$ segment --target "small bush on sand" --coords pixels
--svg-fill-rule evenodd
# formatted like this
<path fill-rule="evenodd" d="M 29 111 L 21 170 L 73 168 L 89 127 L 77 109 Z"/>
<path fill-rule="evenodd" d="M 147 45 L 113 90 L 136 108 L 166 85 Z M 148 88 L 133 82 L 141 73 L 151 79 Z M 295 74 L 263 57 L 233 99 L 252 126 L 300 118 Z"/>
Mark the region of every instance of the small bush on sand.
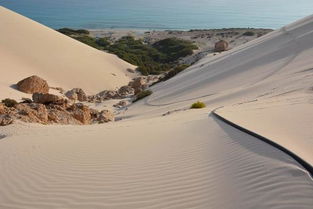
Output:
<path fill-rule="evenodd" d="M 136 95 L 136 99 L 133 101 L 135 102 L 144 98 L 152 94 L 153 92 L 150 90 L 146 90 L 142 91 Z"/>
<path fill-rule="evenodd" d="M 11 99 L 7 98 L 7 99 L 2 100 L 2 103 L 7 107 L 13 107 L 17 104 L 19 103 L 13 99 Z"/>
<path fill-rule="evenodd" d="M 196 109 L 205 108 L 206 106 L 206 104 L 202 102 L 198 101 L 199 102 L 194 103 L 191 105 L 191 109 Z"/>
<path fill-rule="evenodd" d="M 248 32 L 243 33 L 243 36 L 254 36 L 255 34 L 255 33 L 251 31 L 246 31 Z"/>

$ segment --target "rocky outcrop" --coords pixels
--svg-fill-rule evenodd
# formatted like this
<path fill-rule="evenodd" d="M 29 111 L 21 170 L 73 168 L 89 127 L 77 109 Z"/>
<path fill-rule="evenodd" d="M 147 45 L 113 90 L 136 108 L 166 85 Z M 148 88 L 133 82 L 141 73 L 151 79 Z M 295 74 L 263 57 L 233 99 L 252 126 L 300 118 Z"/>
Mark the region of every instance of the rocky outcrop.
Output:
<path fill-rule="evenodd" d="M 43 79 L 39 77 L 34 75 L 34 76 L 29 77 L 22 80 L 17 83 L 17 89 L 25 93 L 31 93 L 29 94 L 36 93 L 48 93 L 49 91 L 49 87 L 47 82 Z"/>
<path fill-rule="evenodd" d="M 107 110 L 105 110 L 101 111 L 98 115 L 97 120 L 97 122 L 101 123 L 105 123 L 110 122 L 115 120 L 114 115 L 111 111 Z"/>
<path fill-rule="evenodd" d="M 75 101 L 79 100 L 78 101 L 82 102 L 87 101 L 87 97 L 86 93 L 81 89 L 79 88 L 75 88 L 65 93 L 65 96 L 70 99 Z"/>
<path fill-rule="evenodd" d="M 219 52 L 226 51 L 227 50 L 229 45 L 227 41 L 221 40 L 215 44 L 215 48 L 214 50 L 215 52 Z"/>
<path fill-rule="evenodd" d="M 5 112 L 5 105 L 2 103 L 0 103 L 0 114 L 4 114 Z"/>
<path fill-rule="evenodd" d="M 88 102 L 100 102 L 98 103 L 105 101 L 105 100 L 114 99 L 118 99 L 119 97 L 119 95 L 117 91 L 110 90 L 107 90 L 103 91 L 95 95 L 89 96 L 88 97 Z"/>
<path fill-rule="evenodd" d="M 114 106 L 114 107 L 118 108 L 122 108 L 127 106 L 128 104 L 128 102 L 123 100 L 121 101 L 120 101 L 112 106 Z"/>
<path fill-rule="evenodd" d="M 13 117 L 22 121 L 32 123 L 36 123 L 47 124 L 48 122 L 48 113 L 46 108 L 45 105 L 36 103 L 21 103 L 15 106 L 16 113 L 15 111 L 13 115 Z"/>
<path fill-rule="evenodd" d="M 85 125 L 95 123 L 104 123 L 114 121 L 114 114 L 107 110 L 99 111 L 91 109 L 87 106 L 81 103 L 72 104 L 64 103 L 59 104 L 54 102 L 50 102 L 51 100 L 47 103 L 19 103 L 12 107 L 8 107 L 1 103 L 0 104 L 0 125 L 3 126 L 11 124 L 14 120 L 18 120 L 29 123 L 52 124 L 60 124 Z M 59 101 L 58 99 L 53 101 Z"/>
<path fill-rule="evenodd" d="M 10 115 L 6 114 L 0 114 L 0 126 L 6 126 L 11 124 L 15 121 L 14 120 Z"/>
<path fill-rule="evenodd" d="M 137 94 L 142 91 L 148 87 L 147 81 L 145 77 L 136 77 L 138 78 L 134 78 L 128 85 L 129 87 L 133 88 L 135 92 L 133 93 Z"/>
<path fill-rule="evenodd" d="M 80 122 L 82 124 L 90 124 L 91 122 L 91 112 L 88 106 L 84 105 L 80 103 L 77 103 L 68 108 L 67 111 L 68 111 L 72 114 L 73 118 L 74 118 Z"/>
<path fill-rule="evenodd" d="M 135 92 L 134 88 L 133 88 L 129 86 L 123 86 L 118 90 L 118 94 L 120 98 L 127 98 L 133 96 L 134 96 Z"/>
<path fill-rule="evenodd" d="M 81 125 L 82 123 L 73 117 L 74 116 L 63 107 L 58 105 L 49 105 L 47 109 L 48 109 L 48 119 L 49 123 L 51 123 L 65 125 L 71 124 L 72 125 Z"/>
<path fill-rule="evenodd" d="M 46 104 L 63 104 L 67 101 L 65 99 L 59 96 L 51 94 L 45 93 L 34 93 L 32 96 L 32 98 L 35 103 Z"/>

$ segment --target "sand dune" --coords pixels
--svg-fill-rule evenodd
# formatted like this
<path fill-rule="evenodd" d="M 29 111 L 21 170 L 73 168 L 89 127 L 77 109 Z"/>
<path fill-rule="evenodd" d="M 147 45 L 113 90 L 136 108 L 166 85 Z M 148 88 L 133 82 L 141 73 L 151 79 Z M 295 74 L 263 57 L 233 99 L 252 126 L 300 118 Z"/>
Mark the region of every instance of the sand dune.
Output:
<path fill-rule="evenodd" d="M 102 52 L 83 44 L 53 30 L 33 21 L 4 8 L 0 6 L 0 25 L 1 29 L 0 50 L 0 61 L 1 65 L 0 74 L 5 75 L 5 79 L 1 79 L 0 84 L 1 98 L 6 97 L 15 97 L 20 99 L 21 94 L 15 95 L 18 93 L 13 89 L 7 88 L 28 76 L 35 75 L 40 76 L 47 80 L 51 86 L 58 87 L 68 88 L 81 87 L 89 93 L 95 93 L 107 89 L 113 89 L 117 87 L 128 83 L 130 79 L 126 74 L 126 68 L 133 68 L 135 67 L 119 59 L 114 55 Z"/>
<path fill-rule="evenodd" d="M 260 141 L 209 117 L 206 111 L 190 111 L 183 114 L 171 115 L 167 117 L 94 126 L 76 127 L 24 127 L 22 131 L 6 139 L 2 139 L 0 156 L 2 168 L 0 186 L 0 208 L 115 208 L 119 209 L 140 208 L 146 209 L 188 208 L 259 208 L 310 208 L 312 204 L 313 183 L 306 171 L 287 155 Z"/>
<path fill-rule="evenodd" d="M 161 111 L 180 109 L 190 106 L 193 101 L 202 100 L 213 108 L 224 106 L 224 108 L 219 109 L 219 113 L 223 114 L 233 120 L 241 123 L 249 128 L 278 142 L 298 154 L 312 164 L 313 160 L 313 130 L 308 127 L 312 122 L 313 111 L 312 106 L 313 90 L 312 92 L 313 60 L 309 57 L 313 57 L 313 15 L 230 51 L 216 57 L 204 59 L 189 69 L 170 80 L 152 88 L 154 93 L 146 102 L 146 107 L 137 108 L 135 105 L 128 115 L 139 115 L 141 111 L 157 115 Z"/>
<path fill-rule="evenodd" d="M 313 204 L 313 182 L 311 176 L 299 163 L 283 152 L 212 117 L 209 113 L 214 109 L 220 107 L 217 111 L 224 116 L 268 137 L 294 152 L 308 162 L 312 163 L 312 130 L 308 124 L 312 124 L 312 90 L 313 62 L 311 58 L 313 51 L 313 16 L 304 19 L 242 46 L 217 56 L 204 59 L 172 79 L 152 87 L 154 92 L 150 97 L 131 106 L 128 111 L 120 115 L 124 120 L 110 124 L 86 126 L 45 126 L 30 124 L 17 124 L 0 128 L 0 208 L 11 209 L 49 209 L 64 208 L 101 209 L 105 208 L 116 209 L 185 209 L 249 209 L 254 208 L 263 209 L 311 209 Z M 198 100 L 206 102 L 207 108 L 199 110 L 188 110 L 191 103 Z M 169 115 L 161 116 L 169 111 Z"/>

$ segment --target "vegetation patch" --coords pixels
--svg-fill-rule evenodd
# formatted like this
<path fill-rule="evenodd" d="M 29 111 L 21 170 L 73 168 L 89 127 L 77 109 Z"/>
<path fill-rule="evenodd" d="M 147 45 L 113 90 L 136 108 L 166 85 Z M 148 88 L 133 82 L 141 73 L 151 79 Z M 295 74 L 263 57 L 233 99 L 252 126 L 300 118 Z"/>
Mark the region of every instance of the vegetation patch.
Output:
<path fill-rule="evenodd" d="M 78 35 L 89 35 L 89 31 L 88 30 L 80 29 L 77 30 L 68 28 L 60 28 L 62 29 L 58 29 L 57 31 L 64 34 L 69 36 Z"/>
<path fill-rule="evenodd" d="M 145 43 L 141 40 L 137 40 L 130 36 L 126 36 L 112 43 L 108 38 L 96 38 L 89 36 L 89 31 L 68 29 L 69 28 L 58 29 L 58 31 L 73 38 L 90 46 L 100 50 L 104 50 L 116 55 L 120 58 L 134 65 L 138 66 L 138 71 L 140 71 L 143 75 L 156 74 L 167 72 L 173 68 L 176 72 L 175 67 L 180 67 L 178 63 L 179 59 L 187 56 L 193 54 L 193 50 L 198 49 L 198 48 L 194 43 L 190 41 L 182 40 L 175 38 L 170 38 L 159 41 L 151 45 Z"/>
<path fill-rule="evenodd" d="M 83 35 L 85 36 L 81 36 L 73 37 L 73 38 L 94 48 L 101 50 L 104 48 L 100 46 L 97 43 L 96 39 L 89 36 Z"/>
<path fill-rule="evenodd" d="M 153 92 L 150 90 L 146 90 L 142 91 L 136 95 L 136 99 L 133 101 L 136 102 L 152 94 Z"/>
<path fill-rule="evenodd" d="M 251 31 L 246 31 L 248 32 L 243 33 L 243 36 L 254 36 L 255 34 L 255 33 Z"/>
<path fill-rule="evenodd" d="M 193 49 L 194 50 L 198 49 L 198 47 L 192 43 L 192 42 L 175 38 L 168 38 L 157 42 L 153 44 L 153 47 L 165 55 L 164 58 L 163 62 L 173 62 L 183 57 L 194 54 L 193 53 Z"/>
<path fill-rule="evenodd" d="M 7 107 L 13 107 L 19 103 L 15 100 L 13 99 L 5 98 L 7 99 L 2 100 L 2 103 Z"/>
<path fill-rule="evenodd" d="M 199 109 L 207 107 L 206 106 L 206 104 L 202 102 L 198 101 L 198 102 L 192 104 L 190 108 L 193 109 Z"/>

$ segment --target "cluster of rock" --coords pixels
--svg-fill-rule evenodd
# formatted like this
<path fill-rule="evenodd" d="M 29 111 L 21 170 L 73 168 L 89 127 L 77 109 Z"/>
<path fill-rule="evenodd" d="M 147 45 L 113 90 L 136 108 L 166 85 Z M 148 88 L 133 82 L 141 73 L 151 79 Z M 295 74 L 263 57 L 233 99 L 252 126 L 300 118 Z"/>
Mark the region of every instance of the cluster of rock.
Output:
<path fill-rule="evenodd" d="M 113 99 L 120 99 L 131 98 L 133 97 L 142 91 L 146 89 L 153 83 L 159 80 L 159 76 L 140 76 L 142 77 L 137 77 L 130 81 L 128 85 L 127 86 L 123 86 L 117 90 L 106 90 L 99 93 L 95 95 L 89 96 L 87 96 L 87 100 L 84 101 L 93 102 L 102 102 L 106 100 Z M 65 95 L 67 96 L 67 92 Z M 124 105 L 120 105 L 118 106 L 122 106 Z M 69 97 L 68 97 L 68 98 L 72 99 Z"/>
<path fill-rule="evenodd" d="M 62 96 L 49 94 L 49 88 L 48 82 L 37 76 L 32 76 L 17 82 L 17 89 L 26 93 L 32 94 L 32 99 L 23 99 L 23 102 L 17 103 L 10 104 L 0 103 L 0 126 L 8 125 L 12 123 L 16 120 L 20 120 L 24 122 L 46 124 L 64 124 L 83 125 L 97 123 L 104 123 L 114 121 L 114 114 L 108 110 L 97 111 L 80 102 L 102 102 L 111 99 L 120 99 L 131 98 L 147 88 L 150 85 L 158 80 L 159 76 L 143 76 L 135 78 L 126 86 L 123 86 L 116 91 L 108 90 L 103 91 L 95 95 L 89 96 L 80 88 L 75 88 L 64 93 L 64 90 L 60 88 L 52 88 L 65 95 Z M 129 102 L 123 100 L 115 104 L 114 107 L 121 108 L 127 106 Z"/>
<path fill-rule="evenodd" d="M 102 123 L 114 121 L 114 114 L 107 110 L 99 111 L 92 109 L 81 103 L 76 103 L 71 101 L 66 98 L 53 94 L 49 94 L 49 86 L 46 81 L 37 76 L 31 76 L 17 83 L 17 89 L 23 92 L 32 94 L 32 99 L 23 99 L 24 101 L 20 103 L 17 103 L 13 100 L 7 99 L 5 103 L 0 103 L 0 125 L 3 126 L 11 124 L 15 120 L 20 120 L 24 122 L 47 124 L 68 124 L 83 125 L 95 123 Z M 66 93 L 68 97 L 80 101 L 87 101 L 87 95 L 80 89 L 74 89 Z"/>
<path fill-rule="evenodd" d="M 96 123 L 103 123 L 107 122 L 114 121 L 114 114 L 108 110 L 98 111 L 90 108 L 82 103 L 78 103 L 70 104 L 68 100 L 53 94 L 35 93 L 33 96 L 33 102 L 28 101 L 23 103 L 18 103 L 12 107 L 8 107 L 4 104 L 0 102 L 0 125 L 2 126 L 11 124 L 15 120 L 20 120 L 24 122 L 32 123 L 51 124 L 64 124 L 84 125 Z"/>

